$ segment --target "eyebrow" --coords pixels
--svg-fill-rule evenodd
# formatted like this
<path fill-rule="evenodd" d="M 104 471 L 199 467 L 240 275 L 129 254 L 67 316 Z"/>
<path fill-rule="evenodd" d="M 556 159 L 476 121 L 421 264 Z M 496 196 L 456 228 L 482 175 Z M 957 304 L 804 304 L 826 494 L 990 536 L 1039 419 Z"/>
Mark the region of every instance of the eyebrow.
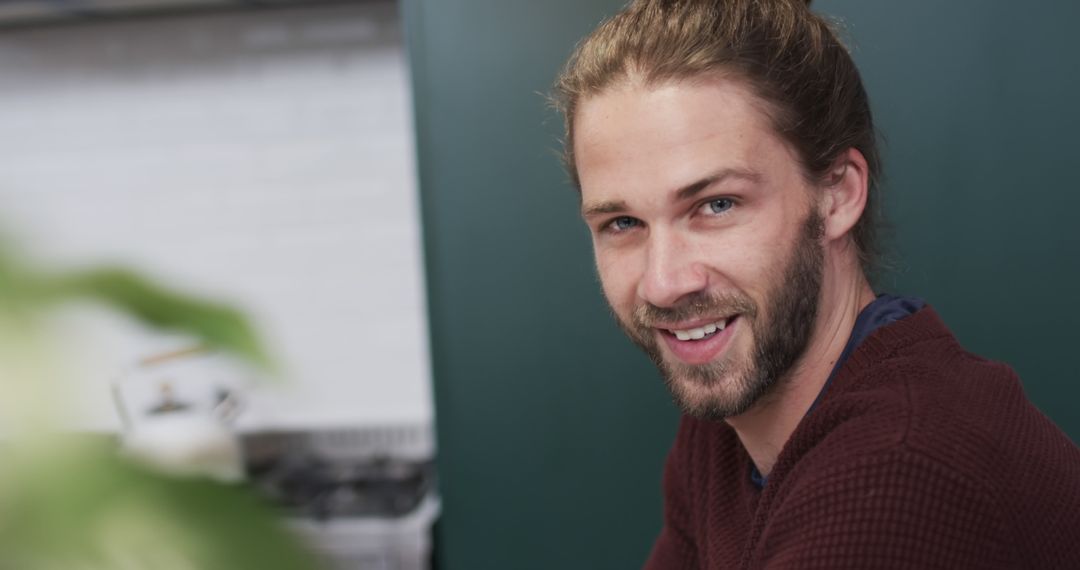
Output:
<path fill-rule="evenodd" d="M 729 178 L 737 178 L 755 182 L 760 181 L 761 175 L 757 172 L 745 169 L 731 168 L 725 168 L 711 175 L 680 188 L 673 193 L 675 202 L 686 200 L 695 196 L 711 186 Z M 582 217 L 586 219 L 602 215 L 625 212 L 628 208 L 626 202 L 621 200 L 613 200 L 583 205 L 582 210 Z"/>

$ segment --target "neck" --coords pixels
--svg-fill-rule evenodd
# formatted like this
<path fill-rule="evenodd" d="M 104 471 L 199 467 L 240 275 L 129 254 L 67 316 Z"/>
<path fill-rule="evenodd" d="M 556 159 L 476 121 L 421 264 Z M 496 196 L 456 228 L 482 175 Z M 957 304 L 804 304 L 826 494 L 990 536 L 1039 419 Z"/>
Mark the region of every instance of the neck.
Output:
<path fill-rule="evenodd" d="M 781 450 L 820 393 L 848 340 L 860 311 L 873 301 L 874 293 L 861 271 L 846 272 L 848 277 L 839 277 L 827 268 L 823 282 L 821 300 L 815 325 L 805 352 L 792 368 L 776 393 L 768 395 L 745 413 L 725 420 L 733 427 L 760 473 L 769 475 Z"/>

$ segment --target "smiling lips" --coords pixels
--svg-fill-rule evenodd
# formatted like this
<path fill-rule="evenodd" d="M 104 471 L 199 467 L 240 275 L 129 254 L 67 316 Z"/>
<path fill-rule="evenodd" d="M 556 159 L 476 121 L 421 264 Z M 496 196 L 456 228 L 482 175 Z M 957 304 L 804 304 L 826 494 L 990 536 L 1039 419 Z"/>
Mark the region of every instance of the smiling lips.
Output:
<path fill-rule="evenodd" d="M 687 364 L 695 365 L 704 364 L 712 360 L 719 354 L 725 350 L 733 333 L 739 315 L 735 315 L 724 319 L 694 327 L 682 329 L 666 328 L 658 328 L 668 347 L 677 358 Z"/>

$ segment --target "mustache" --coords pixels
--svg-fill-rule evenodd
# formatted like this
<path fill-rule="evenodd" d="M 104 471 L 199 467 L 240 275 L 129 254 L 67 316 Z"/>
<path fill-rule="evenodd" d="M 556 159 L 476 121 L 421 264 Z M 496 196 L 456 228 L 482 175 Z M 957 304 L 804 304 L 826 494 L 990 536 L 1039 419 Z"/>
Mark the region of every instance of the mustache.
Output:
<path fill-rule="evenodd" d="M 647 302 L 636 307 L 632 315 L 632 320 L 635 326 L 642 329 L 652 328 L 658 323 L 667 323 L 695 319 L 703 317 L 724 316 L 735 314 L 742 314 L 752 317 L 757 315 L 757 306 L 745 295 L 734 293 L 723 293 L 717 294 L 697 293 L 687 297 L 678 304 L 671 307 L 660 307 Z"/>

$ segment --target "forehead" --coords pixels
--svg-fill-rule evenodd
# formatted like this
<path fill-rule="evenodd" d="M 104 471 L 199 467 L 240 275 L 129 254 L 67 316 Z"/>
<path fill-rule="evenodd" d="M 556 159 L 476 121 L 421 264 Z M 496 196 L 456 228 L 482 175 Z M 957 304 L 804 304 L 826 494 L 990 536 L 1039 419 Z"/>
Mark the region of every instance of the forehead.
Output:
<path fill-rule="evenodd" d="M 799 168 L 794 152 L 774 131 L 767 113 L 768 106 L 740 80 L 715 77 L 691 82 L 669 82 L 654 86 L 630 83 L 615 86 L 580 103 L 574 126 L 574 153 L 584 201 L 622 198 L 624 193 L 643 189 L 670 190 L 690 184 L 711 173 L 726 169 L 754 172 L 765 178 Z"/>

